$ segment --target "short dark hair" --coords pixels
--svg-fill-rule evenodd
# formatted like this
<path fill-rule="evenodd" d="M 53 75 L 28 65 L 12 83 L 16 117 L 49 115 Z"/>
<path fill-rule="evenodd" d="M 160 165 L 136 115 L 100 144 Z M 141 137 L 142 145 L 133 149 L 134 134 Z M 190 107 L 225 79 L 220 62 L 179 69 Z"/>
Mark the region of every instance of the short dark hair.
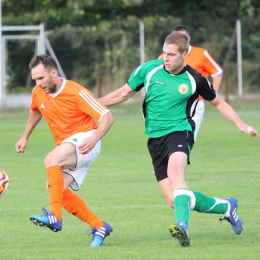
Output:
<path fill-rule="evenodd" d="M 170 45 L 168 44 L 173 44 L 178 46 L 179 48 L 179 52 L 182 53 L 186 51 L 188 51 L 189 47 L 189 40 L 187 35 L 183 33 L 176 31 L 167 36 L 165 40 L 165 44 Z"/>
<path fill-rule="evenodd" d="M 30 63 L 29 64 L 29 68 L 31 69 L 35 67 L 40 64 L 42 64 L 44 67 L 45 68 L 49 70 L 56 69 L 58 72 L 58 67 L 56 62 L 51 56 L 47 55 L 38 55 L 34 57 L 33 57 Z"/>
<path fill-rule="evenodd" d="M 177 31 L 186 31 L 189 36 L 190 34 L 190 30 L 188 29 L 189 28 L 183 25 L 179 25 L 175 27 L 172 29 L 172 32 Z"/>

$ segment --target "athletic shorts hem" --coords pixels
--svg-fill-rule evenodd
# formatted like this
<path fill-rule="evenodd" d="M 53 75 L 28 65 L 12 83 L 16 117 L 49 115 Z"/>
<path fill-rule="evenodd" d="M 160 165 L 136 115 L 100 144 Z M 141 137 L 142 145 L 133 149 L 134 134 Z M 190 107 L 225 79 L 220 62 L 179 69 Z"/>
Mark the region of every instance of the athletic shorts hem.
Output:
<path fill-rule="evenodd" d="M 173 132 L 164 136 L 157 138 L 148 138 L 148 149 L 150 153 L 152 160 L 156 177 L 158 182 L 168 177 L 167 171 L 169 158 L 173 153 L 178 152 L 182 152 L 187 154 L 187 164 L 190 164 L 189 157 L 190 159 L 190 152 L 194 144 L 193 132 L 188 131 L 180 131 L 176 132 Z"/>

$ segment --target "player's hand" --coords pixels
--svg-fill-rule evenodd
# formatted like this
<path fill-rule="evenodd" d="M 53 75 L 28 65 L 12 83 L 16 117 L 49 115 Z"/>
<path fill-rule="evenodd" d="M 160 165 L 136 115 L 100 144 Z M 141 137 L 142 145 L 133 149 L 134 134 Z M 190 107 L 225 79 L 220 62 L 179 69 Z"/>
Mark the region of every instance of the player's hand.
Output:
<path fill-rule="evenodd" d="M 17 153 L 24 153 L 25 149 L 27 145 L 28 140 L 24 139 L 20 139 L 16 144 L 15 146 Z"/>
<path fill-rule="evenodd" d="M 78 146 L 79 152 L 81 154 L 88 154 L 95 146 L 98 140 L 96 140 L 92 135 L 91 137 L 84 139 L 82 143 Z"/>
<path fill-rule="evenodd" d="M 257 130 L 253 127 L 245 124 L 246 125 L 244 125 L 240 127 L 239 126 L 240 131 L 245 133 L 247 134 L 251 134 L 251 137 L 255 137 L 259 138 L 259 135 Z"/>

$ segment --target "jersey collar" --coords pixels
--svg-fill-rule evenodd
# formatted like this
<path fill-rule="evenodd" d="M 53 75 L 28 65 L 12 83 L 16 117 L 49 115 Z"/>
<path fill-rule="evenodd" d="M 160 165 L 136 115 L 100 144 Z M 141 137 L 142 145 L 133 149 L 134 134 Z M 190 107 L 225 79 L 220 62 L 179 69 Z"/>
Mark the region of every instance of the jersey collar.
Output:
<path fill-rule="evenodd" d="M 48 94 L 54 98 L 60 94 L 64 88 L 66 84 L 66 80 L 62 78 L 61 78 L 63 81 L 61 88 L 56 92 L 54 93 L 50 93 Z"/>
<path fill-rule="evenodd" d="M 165 65 L 164 67 L 165 73 L 166 71 L 169 75 L 174 76 L 182 74 L 187 71 L 187 64 L 185 64 L 185 66 L 179 73 L 175 74 L 173 74 L 169 72 L 165 69 Z"/>
<path fill-rule="evenodd" d="M 190 53 L 191 49 L 191 47 L 193 46 L 189 45 L 188 54 Z"/>

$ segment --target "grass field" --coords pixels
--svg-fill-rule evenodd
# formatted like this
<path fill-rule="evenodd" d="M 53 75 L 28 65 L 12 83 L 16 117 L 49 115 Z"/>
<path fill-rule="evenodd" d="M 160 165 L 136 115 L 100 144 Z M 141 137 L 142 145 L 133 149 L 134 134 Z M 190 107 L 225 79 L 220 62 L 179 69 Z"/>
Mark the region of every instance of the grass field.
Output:
<path fill-rule="evenodd" d="M 31 214 L 41 214 L 40 210 L 42 206 L 50 207 L 49 198 L 46 189 L 46 174 L 43 161 L 48 152 L 56 146 L 46 124 L 42 119 L 29 140 L 26 152 L 22 154 L 16 154 L 14 145 L 20 139 L 27 121 L 28 110 L 0 110 L 0 168 L 6 171 L 10 179 L 9 191 L 0 198 L 0 221 L 1 225 L 0 240 L 0 259 L 194 259 L 260 259 L 259 205 L 260 167 L 260 140 L 239 132 L 236 127 L 218 114 L 211 105 L 207 104 L 205 117 L 195 146 L 191 154 L 191 165 L 187 168 L 186 179 L 190 189 L 200 191 L 207 195 L 222 198 L 233 196 L 239 200 L 238 214 L 244 223 L 244 229 L 241 235 L 236 235 L 227 221 L 219 222 L 219 215 L 191 212 L 189 228 L 191 243 L 191 248 L 182 248 L 176 240 L 169 235 L 168 226 L 175 222 L 175 212 L 167 206 L 154 176 L 150 158 L 146 146 L 147 138 L 144 134 L 144 125 L 141 114 L 141 105 L 122 105 L 110 108 L 117 121 L 103 140 L 101 153 L 96 162 L 92 165 L 78 194 L 99 217 L 112 225 L 115 231 L 105 240 L 104 246 L 97 248 L 89 248 L 92 237 L 86 235 L 89 226 L 63 210 L 63 232 L 54 233 L 47 229 L 34 226 L 29 220 Z M 260 102 L 239 102 L 231 104 L 237 111 L 242 120 L 260 130 Z"/>

